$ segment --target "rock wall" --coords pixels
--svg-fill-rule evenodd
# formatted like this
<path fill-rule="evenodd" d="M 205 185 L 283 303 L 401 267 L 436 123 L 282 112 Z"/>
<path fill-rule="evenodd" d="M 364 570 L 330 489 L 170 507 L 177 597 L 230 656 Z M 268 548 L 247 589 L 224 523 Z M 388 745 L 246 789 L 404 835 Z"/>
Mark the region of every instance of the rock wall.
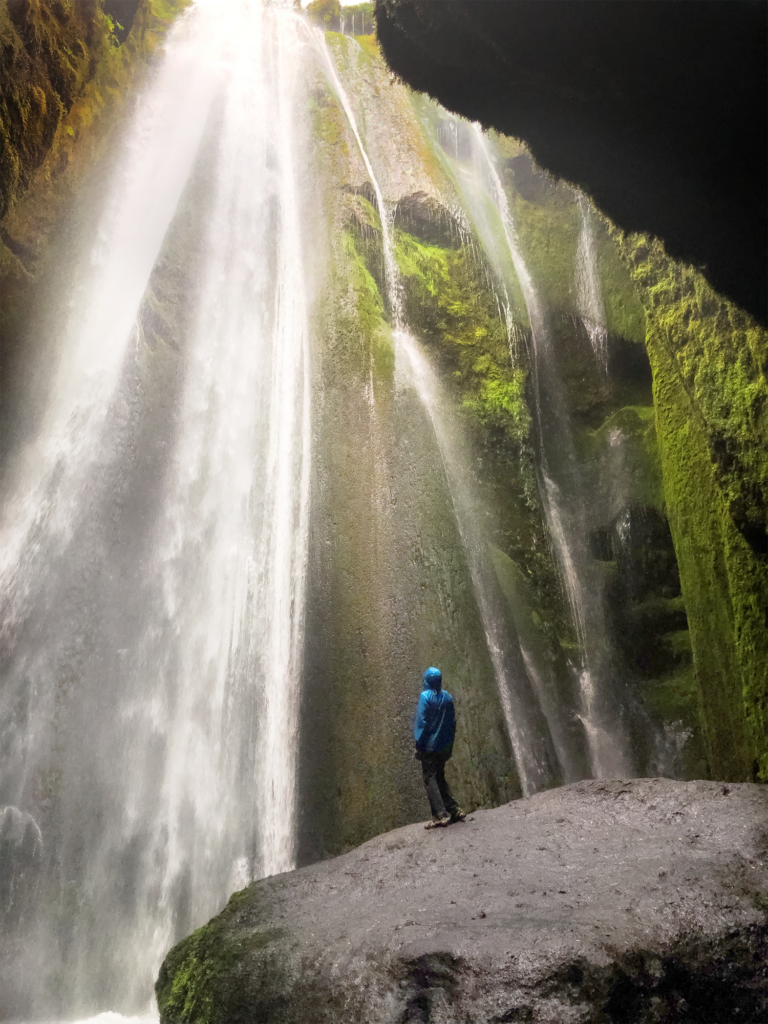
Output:
<path fill-rule="evenodd" d="M 666 502 L 680 570 L 681 586 L 688 614 L 693 662 L 712 773 L 716 778 L 768 780 L 768 461 L 768 333 L 743 312 L 714 292 L 698 272 L 670 260 L 659 241 L 643 236 L 625 236 L 613 230 L 647 312 L 647 345 L 654 376 L 654 403 Z"/>
<path fill-rule="evenodd" d="M 426 91 L 450 110 L 527 142 L 540 165 L 578 185 L 623 230 L 652 233 L 665 240 L 667 251 L 677 259 L 703 267 L 711 286 L 751 312 L 764 325 L 768 322 L 767 263 L 768 132 L 764 99 L 768 86 L 768 30 L 761 2 L 700 2 L 665 6 L 599 4 L 575 5 L 565 0 L 507 0 L 502 4 L 489 0 L 440 0 L 376 0 L 377 32 L 390 67 L 415 89 Z"/>

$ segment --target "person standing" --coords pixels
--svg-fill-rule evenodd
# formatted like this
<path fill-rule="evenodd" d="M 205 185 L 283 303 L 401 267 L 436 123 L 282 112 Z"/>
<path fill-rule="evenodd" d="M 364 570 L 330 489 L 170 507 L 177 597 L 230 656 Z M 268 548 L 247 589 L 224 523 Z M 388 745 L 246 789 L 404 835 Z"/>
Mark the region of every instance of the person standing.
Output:
<path fill-rule="evenodd" d="M 432 814 L 432 821 L 426 824 L 426 828 L 442 827 L 455 822 L 463 820 L 466 816 L 453 797 L 444 775 L 445 763 L 451 757 L 455 735 L 455 710 L 452 696 L 442 688 L 442 674 L 438 668 L 430 667 L 423 674 L 424 689 L 419 698 L 414 718 L 413 735 L 415 746 L 415 758 L 421 761 L 424 784 Z"/>

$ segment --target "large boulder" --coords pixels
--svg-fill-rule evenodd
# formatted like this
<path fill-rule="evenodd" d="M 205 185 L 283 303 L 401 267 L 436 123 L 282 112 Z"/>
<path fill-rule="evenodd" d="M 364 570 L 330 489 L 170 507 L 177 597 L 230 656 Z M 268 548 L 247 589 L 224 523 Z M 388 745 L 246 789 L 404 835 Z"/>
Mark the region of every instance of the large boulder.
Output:
<path fill-rule="evenodd" d="M 382 835 L 341 857 L 257 882 L 233 896 L 221 914 L 169 952 L 156 987 L 162 1022 L 243 1022 L 403 1024 L 408 1021 L 484 1024 L 517 1021 L 558 1022 L 687 1022 L 763 1021 L 768 1010 L 768 787 L 638 779 L 582 782 L 477 814 L 465 823 L 428 833 L 416 824 Z"/>

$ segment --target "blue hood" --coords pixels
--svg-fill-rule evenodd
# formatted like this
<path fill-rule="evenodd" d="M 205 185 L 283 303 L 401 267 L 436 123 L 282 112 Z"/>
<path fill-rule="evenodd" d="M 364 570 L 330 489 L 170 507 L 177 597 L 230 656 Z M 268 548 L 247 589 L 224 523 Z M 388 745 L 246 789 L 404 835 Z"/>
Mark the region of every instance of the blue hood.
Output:
<path fill-rule="evenodd" d="M 423 682 L 426 688 L 433 690 L 440 690 L 442 687 L 442 675 L 440 670 L 435 667 L 430 667 L 423 673 Z"/>

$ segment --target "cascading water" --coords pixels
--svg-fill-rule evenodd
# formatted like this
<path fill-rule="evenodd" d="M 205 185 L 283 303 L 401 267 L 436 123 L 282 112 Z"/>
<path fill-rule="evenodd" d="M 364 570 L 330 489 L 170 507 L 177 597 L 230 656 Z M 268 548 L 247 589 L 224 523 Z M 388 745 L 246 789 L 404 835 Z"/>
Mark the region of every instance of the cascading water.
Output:
<path fill-rule="evenodd" d="M 582 223 L 578 244 L 576 260 L 576 283 L 579 308 L 584 326 L 589 336 L 594 355 L 603 373 L 608 372 L 608 334 L 605 322 L 605 311 L 600 280 L 597 270 L 596 249 L 589 200 L 583 195 L 579 195 L 578 201 Z"/>
<path fill-rule="evenodd" d="M 51 787 L 50 816 L 39 821 L 42 839 L 34 849 L 38 914 L 15 923 L 25 934 L 14 960 L 19 974 L 40 984 L 24 996 L 33 1015 L 148 1005 L 159 962 L 173 941 L 216 911 L 231 891 L 252 878 L 295 867 L 296 768 L 310 477 L 310 396 L 308 334 L 295 154 L 302 113 L 295 108 L 303 55 L 296 13 L 244 2 L 199 4 L 171 32 L 162 64 L 137 114 L 76 314 L 72 317 L 48 408 L 5 510 L 4 715 L 2 804 L 24 808 L 42 784 Z M 149 402 L 163 406 L 148 378 L 161 371 L 135 324 L 144 293 L 183 192 L 197 175 L 203 257 L 190 295 L 181 366 L 167 382 L 165 435 L 153 475 L 142 472 L 138 445 Z M 59 989 L 51 977 L 64 968 L 67 980 Z M 204 154 L 204 169 L 192 172 L 197 153 Z"/>
<path fill-rule="evenodd" d="M 579 520 L 581 502 L 578 495 L 579 483 L 574 477 L 574 459 L 569 429 L 563 414 L 557 374 L 549 339 L 549 331 L 542 305 L 521 252 L 510 207 L 494 164 L 487 137 L 475 126 L 476 142 L 489 178 L 489 192 L 498 211 L 509 252 L 522 291 L 531 328 L 532 346 L 531 355 L 539 445 L 540 492 L 549 532 L 570 606 L 575 630 L 584 657 L 578 671 L 582 710 L 581 716 L 589 741 L 593 772 L 598 776 L 619 776 L 627 773 L 628 764 L 623 749 L 620 726 L 610 709 L 610 675 L 604 619 L 599 591 L 588 585 L 589 556 L 586 550 L 584 526 Z M 568 479 L 575 500 L 567 501 L 554 478 L 553 457 L 555 453 L 563 479 Z M 593 295 L 600 294 L 593 286 Z M 595 275 L 593 259 L 591 273 Z"/>
<path fill-rule="evenodd" d="M 334 65 L 323 35 L 316 31 L 314 37 L 331 85 L 341 104 L 357 143 L 375 195 L 382 228 L 382 244 L 386 283 L 398 363 L 407 365 L 409 379 L 416 390 L 432 425 L 447 478 L 457 522 L 465 551 L 495 673 L 508 734 L 511 741 L 524 795 L 531 795 L 551 783 L 553 771 L 552 758 L 547 755 L 546 723 L 536 712 L 536 703 L 528 692 L 528 680 L 522 660 L 509 642 L 507 627 L 501 621 L 496 604 L 486 546 L 478 525 L 484 518 L 479 501 L 473 493 L 468 458 L 463 456 L 460 434 L 449 427 L 449 417 L 443 410 L 436 377 L 408 329 L 403 312 L 400 279 L 396 260 L 391 218 L 369 156 L 363 143 L 352 106 Z"/>

